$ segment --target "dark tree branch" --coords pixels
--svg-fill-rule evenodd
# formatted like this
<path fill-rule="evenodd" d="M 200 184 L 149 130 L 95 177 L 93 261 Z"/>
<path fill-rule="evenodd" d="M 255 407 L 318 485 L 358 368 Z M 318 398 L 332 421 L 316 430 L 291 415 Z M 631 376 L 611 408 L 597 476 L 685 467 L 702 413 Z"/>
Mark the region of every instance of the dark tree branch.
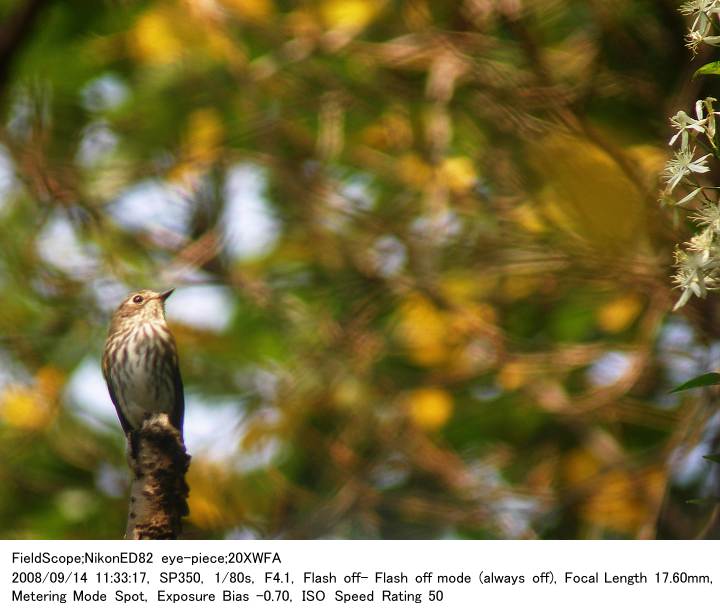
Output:
<path fill-rule="evenodd" d="M 0 28 L 0 102 L 4 96 L 12 65 L 25 43 L 31 35 L 37 19 L 45 5 L 49 4 L 49 0 L 28 0 L 15 10 Z"/>
<path fill-rule="evenodd" d="M 185 478 L 191 459 L 187 453 L 181 436 L 177 429 L 170 424 L 167 414 L 160 414 L 152 417 L 144 422 L 141 428 L 132 435 L 132 444 L 129 460 L 133 478 L 131 486 L 130 503 L 125 539 L 178 539 L 182 530 L 182 517 L 188 514 L 187 498 L 189 491 Z"/>

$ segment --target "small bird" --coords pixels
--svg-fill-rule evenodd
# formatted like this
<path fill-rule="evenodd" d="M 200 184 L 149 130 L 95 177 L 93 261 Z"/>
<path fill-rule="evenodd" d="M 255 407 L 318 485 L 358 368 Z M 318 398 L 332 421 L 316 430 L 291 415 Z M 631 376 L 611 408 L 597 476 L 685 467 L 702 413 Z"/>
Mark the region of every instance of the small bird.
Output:
<path fill-rule="evenodd" d="M 165 302 L 174 289 L 161 293 L 145 290 L 130 294 L 115 311 L 112 318 L 102 360 L 102 369 L 112 401 L 116 409 L 121 425 L 133 448 L 133 433 L 142 426 L 143 420 L 160 413 L 166 413 L 171 424 L 182 434 L 184 411 L 184 395 L 175 341 L 165 319 Z"/>

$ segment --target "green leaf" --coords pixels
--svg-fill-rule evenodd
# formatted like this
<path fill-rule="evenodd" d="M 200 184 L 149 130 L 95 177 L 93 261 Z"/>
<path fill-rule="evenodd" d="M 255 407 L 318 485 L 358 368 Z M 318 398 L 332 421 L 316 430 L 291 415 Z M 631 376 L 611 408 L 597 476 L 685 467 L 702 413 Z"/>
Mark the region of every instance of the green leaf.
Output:
<path fill-rule="evenodd" d="M 706 498 L 701 498 L 686 500 L 686 504 L 695 505 L 712 505 L 720 503 L 720 499 L 715 497 L 708 497 Z"/>
<path fill-rule="evenodd" d="M 720 61 L 715 61 L 704 65 L 697 70 L 693 75 L 693 79 L 701 75 L 720 75 Z"/>
<path fill-rule="evenodd" d="M 707 373 L 693 378 L 671 390 L 670 393 L 675 393 L 689 389 L 700 387 L 705 387 L 720 384 L 720 373 L 711 372 L 713 373 Z"/>
<path fill-rule="evenodd" d="M 720 463 L 720 454 L 711 454 L 709 455 L 702 456 L 708 460 L 716 463 Z"/>

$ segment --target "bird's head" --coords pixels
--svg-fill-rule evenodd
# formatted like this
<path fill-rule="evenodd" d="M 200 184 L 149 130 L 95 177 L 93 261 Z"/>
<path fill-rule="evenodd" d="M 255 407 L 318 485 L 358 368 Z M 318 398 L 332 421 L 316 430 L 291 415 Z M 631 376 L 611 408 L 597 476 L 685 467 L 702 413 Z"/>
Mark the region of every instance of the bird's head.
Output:
<path fill-rule="evenodd" d="M 164 322 L 165 317 L 164 308 L 166 299 L 171 295 L 174 289 L 159 293 L 149 290 L 142 290 L 134 292 L 128 295 L 117 308 L 113 316 L 113 326 L 119 326 L 122 324 L 160 321 Z"/>

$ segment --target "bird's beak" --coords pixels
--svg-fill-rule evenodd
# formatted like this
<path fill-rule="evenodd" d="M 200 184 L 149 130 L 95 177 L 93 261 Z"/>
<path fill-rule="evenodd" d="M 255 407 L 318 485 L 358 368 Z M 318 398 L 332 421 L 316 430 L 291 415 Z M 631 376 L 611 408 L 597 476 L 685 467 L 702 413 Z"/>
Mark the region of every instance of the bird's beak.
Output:
<path fill-rule="evenodd" d="M 158 296 L 163 302 L 173 293 L 175 289 L 173 288 L 172 288 L 158 295 Z"/>

